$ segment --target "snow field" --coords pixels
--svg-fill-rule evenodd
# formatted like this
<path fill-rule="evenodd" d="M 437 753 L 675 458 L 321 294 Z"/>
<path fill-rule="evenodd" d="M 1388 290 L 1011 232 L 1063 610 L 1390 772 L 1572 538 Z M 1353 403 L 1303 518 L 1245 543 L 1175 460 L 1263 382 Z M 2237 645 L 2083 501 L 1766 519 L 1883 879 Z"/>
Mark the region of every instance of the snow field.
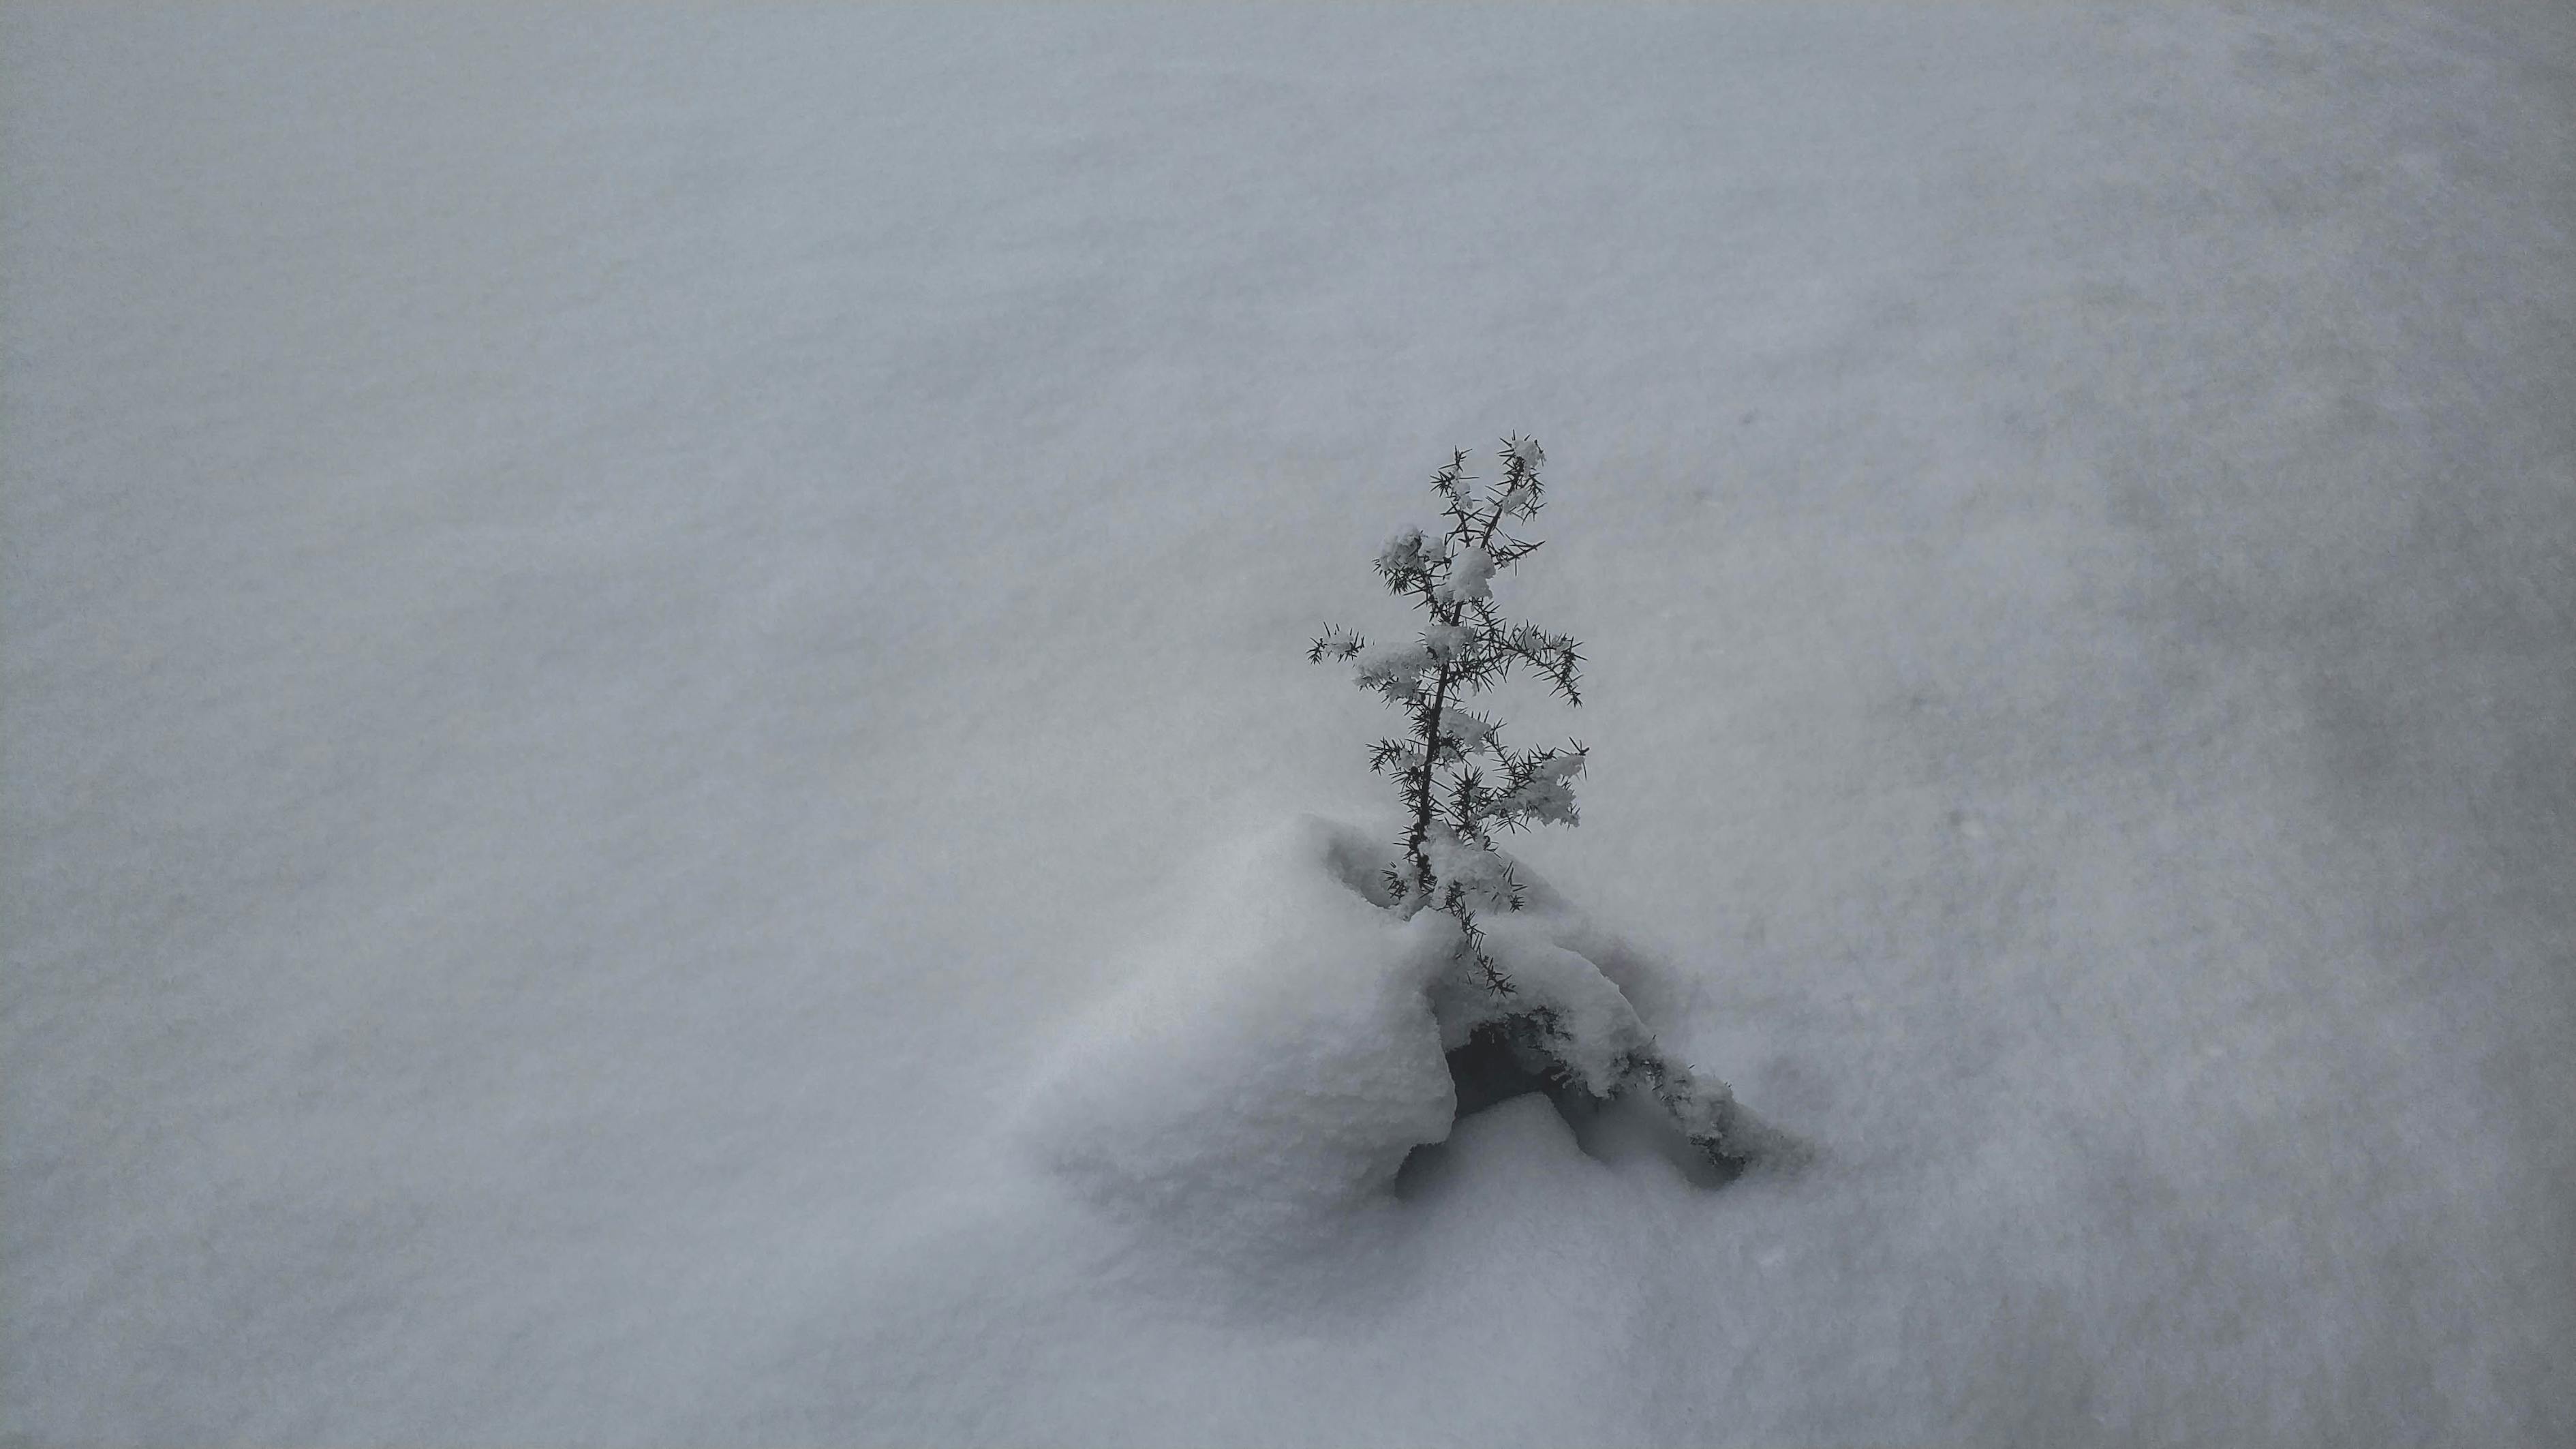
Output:
<path fill-rule="evenodd" d="M 733 9 L 9 7 L 0 27 L 0 1433 L 43 1443 L 2568 1443 L 2574 1437 L 2576 972 L 2576 574 L 2575 34 L 2563 5 L 2346 5 Z M 1818 1151 L 1813 1168 L 1706 1190 L 1648 1145 L 1525 1096 L 1468 1118 L 1373 1190 L 1438 1124 L 1436 1056 L 1367 916 L 1295 871 L 1231 877 L 1275 929 L 1218 931 L 1199 865 L 1299 812 L 1372 819 L 1360 753 L 1386 716 L 1296 652 L 1325 621 L 1372 628 L 1369 554 L 1427 514 L 1429 468 L 1514 430 L 1549 448 L 1548 546 L 1497 588 L 1588 646 L 1584 711 L 1501 699 L 1519 741 L 1580 727 L 1585 824 L 1524 852 L 1603 931 L 1581 945 L 1663 1040 Z M 1338 986 L 1277 1004 L 1252 985 L 1296 962 Z M 1250 1081 L 1282 1115 L 1230 1114 L 1213 1088 Z"/>

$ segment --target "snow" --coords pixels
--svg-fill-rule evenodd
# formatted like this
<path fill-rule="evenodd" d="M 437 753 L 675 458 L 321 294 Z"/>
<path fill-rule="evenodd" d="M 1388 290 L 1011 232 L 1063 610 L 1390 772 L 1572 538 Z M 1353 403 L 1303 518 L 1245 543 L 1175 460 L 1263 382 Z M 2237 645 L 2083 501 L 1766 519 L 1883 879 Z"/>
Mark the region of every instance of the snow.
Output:
<path fill-rule="evenodd" d="M 1356 659 L 1356 680 L 1365 688 L 1384 697 L 1389 703 L 1410 706 L 1425 693 L 1424 680 L 1436 668 L 1437 656 L 1431 643 L 1417 640 L 1413 643 L 1376 646 L 1362 652 Z"/>
<path fill-rule="evenodd" d="M 1393 579 L 1403 575 L 1428 570 L 1431 566 L 1423 529 L 1408 529 L 1389 540 L 1380 553 L 1376 565 L 1381 574 Z"/>
<path fill-rule="evenodd" d="M 2576 18 L 2541 2 L 2138 7 L 7 7 L 0 29 L 0 1439 L 49 1443 L 2431 1443 L 2555 1446 L 2576 1440 L 2576 890 L 2576 414 Z M 1394 637 L 1371 551 L 1435 514 L 1431 469 L 1522 430 L 1548 446 L 1546 547 L 1514 570 L 1509 606 L 1585 642 L 1583 826 L 1514 838 L 1545 889 L 1507 930 L 1597 969 L 1660 1040 L 1815 1151 L 1801 1170 L 1697 1181 L 1636 1122 L 1521 1096 L 1445 1125 L 1424 1020 L 1379 921 L 1272 834 L 1303 812 L 1383 826 L 1364 754 L 1384 707 L 1299 657 L 1327 619 Z M 1484 699 L 1525 739 L 1570 728 L 1537 680 Z"/>
<path fill-rule="evenodd" d="M 1470 546 L 1452 555 L 1450 570 L 1433 592 L 1443 602 L 1490 600 L 1492 595 L 1490 583 L 1495 570 L 1495 560 L 1485 548 Z"/>
<path fill-rule="evenodd" d="M 1441 719 L 1440 733 L 1452 741 L 1456 750 L 1463 755 L 1473 755 L 1492 747 L 1499 725 L 1468 708 L 1454 704 L 1444 708 Z"/>
<path fill-rule="evenodd" d="M 1365 863 L 1342 880 L 1332 862 L 1369 854 L 1371 837 L 1309 815 L 1232 845 L 1198 888 L 1188 917 L 1148 928 L 1134 978 L 1071 1030 L 1038 1073 L 1013 1131 L 1039 1160 L 1122 1212 L 1208 1238 L 1256 1246 L 1328 1234 L 1336 1216 L 1364 1207 L 1389 1190 L 1412 1149 L 1447 1137 L 1457 1104 L 1429 994 L 1448 954 L 1439 921 L 1426 914 L 1405 922 L 1367 899 Z"/>

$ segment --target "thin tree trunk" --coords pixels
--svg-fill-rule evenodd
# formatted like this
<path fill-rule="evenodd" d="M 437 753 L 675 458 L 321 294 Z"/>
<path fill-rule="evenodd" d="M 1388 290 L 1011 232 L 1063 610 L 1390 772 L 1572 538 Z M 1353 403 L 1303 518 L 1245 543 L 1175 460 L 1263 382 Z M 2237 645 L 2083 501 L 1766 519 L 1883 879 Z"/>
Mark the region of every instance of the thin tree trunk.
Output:
<path fill-rule="evenodd" d="M 1425 719 L 1423 744 L 1424 758 L 1416 773 L 1413 785 L 1415 815 L 1407 843 L 1407 851 L 1414 867 L 1417 887 L 1428 901 L 1435 884 L 1424 847 L 1433 806 L 1432 793 L 1440 722 L 1445 708 L 1445 696 L 1451 680 L 1451 665 L 1443 662 L 1430 709 Z"/>

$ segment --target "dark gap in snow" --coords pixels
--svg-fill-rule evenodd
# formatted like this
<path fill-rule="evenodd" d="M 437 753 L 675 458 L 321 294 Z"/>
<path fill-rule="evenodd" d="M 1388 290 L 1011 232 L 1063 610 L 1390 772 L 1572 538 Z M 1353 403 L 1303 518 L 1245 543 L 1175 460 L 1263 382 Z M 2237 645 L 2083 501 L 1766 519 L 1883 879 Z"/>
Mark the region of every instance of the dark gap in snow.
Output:
<path fill-rule="evenodd" d="M 1457 1096 L 1456 1120 L 1461 1121 L 1533 1092 L 1545 1095 L 1587 1156 L 1608 1166 L 1658 1156 L 1671 1164 L 1694 1186 L 1713 1189 L 1731 1182 L 1744 1171 L 1714 1163 L 1651 1105 L 1627 1098 L 1601 1099 L 1566 1081 L 1553 1062 L 1517 1043 L 1497 1025 L 1480 1029 L 1446 1058 Z M 1450 1150 L 1446 1142 L 1422 1145 L 1409 1153 L 1395 1180 L 1398 1198 L 1411 1200 L 1448 1175 Z"/>
<path fill-rule="evenodd" d="M 1531 1091 L 1546 1092 L 1552 1100 L 1582 1094 L 1567 1084 L 1554 1064 L 1515 1044 L 1504 1030 L 1494 1025 L 1475 1030 L 1468 1041 L 1446 1055 L 1457 1096 L 1457 1117 L 1464 1118 Z"/>

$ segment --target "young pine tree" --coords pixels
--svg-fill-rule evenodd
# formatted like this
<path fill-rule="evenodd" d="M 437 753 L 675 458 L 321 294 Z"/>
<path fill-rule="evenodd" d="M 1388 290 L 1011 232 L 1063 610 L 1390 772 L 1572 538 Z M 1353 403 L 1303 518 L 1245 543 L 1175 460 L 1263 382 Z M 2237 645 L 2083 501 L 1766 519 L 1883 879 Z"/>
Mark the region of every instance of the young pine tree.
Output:
<path fill-rule="evenodd" d="M 1418 528 L 1401 533 L 1381 551 L 1374 565 L 1390 592 L 1406 599 L 1425 616 L 1420 634 L 1409 644 L 1372 649 L 1363 636 L 1331 626 L 1310 645 L 1309 662 L 1357 661 L 1357 682 L 1404 712 L 1409 729 L 1372 746 L 1370 768 L 1398 781 L 1409 825 L 1402 862 L 1387 869 L 1386 887 L 1405 916 L 1434 903 L 1458 922 L 1461 950 L 1490 991 L 1507 998 L 1515 992 L 1509 977 L 1485 951 L 1479 909 L 1519 910 L 1523 891 L 1495 846 L 1496 833 L 1578 820 L 1572 782 L 1587 762 L 1581 743 L 1516 751 L 1502 742 L 1501 723 L 1466 703 L 1524 666 L 1544 676 L 1569 704 L 1580 705 L 1578 642 L 1502 617 L 1493 600 L 1492 581 L 1541 545 L 1509 535 L 1507 526 L 1533 519 L 1543 506 L 1542 450 L 1533 439 L 1504 439 L 1501 475 L 1479 490 L 1460 449 L 1431 481 L 1447 519 L 1447 534 L 1436 542 Z"/>
<path fill-rule="evenodd" d="M 1358 684 L 1402 711 L 1407 728 L 1371 747 L 1370 768 L 1396 782 L 1409 826 L 1383 882 L 1397 912 L 1408 917 L 1435 906 L 1457 922 L 1457 959 L 1490 996 L 1469 1014 L 1482 1041 L 1553 1084 L 1578 1086 L 1596 1100 L 1635 1095 L 1653 1098 L 1692 1144 L 1728 1172 L 1790 1145 L 1739 1109 L 1727 1087 L 1666 1056 L 1607 980 L 1587 989 L 1595 1007 L 1579 1009 L 1562 978 L 1524 992 L 1489 950 L 1480 912 L 1520 910 L 1525 892 L 1496 845 L 1496 835 L 1544 823 L 1577 823 L 1573 783 L 1588 761 L 1583 744 L 1516 749 L 1503 742 L 1501 723 L 1469 702 L 1524 667 L 1545 678 L 1570 705 L 1580 705 L 1578 641 L 1502 616 L 1493 597 L 1493 581 L 1541 546 L 1508 531 L 1535 518 L 1543 505 L 1542 450 L 1533 439 L 1504 439 L 1500 475 L 1479 488 L 1462 449 L 1431 480 L 1448 525 L 1439 539 L 1412 528 L 1388 542 L 1374 563 L 1387 588 L 1419 611 L 1422 626 L 1412 642 L 1372 648 L 1359 634 L 1329 626 L 1309 647 L 1309 662 L 1354 661 Z M 1597 1009 L 1601 992 L 1619 999 L 1617 1011 Z"/>

